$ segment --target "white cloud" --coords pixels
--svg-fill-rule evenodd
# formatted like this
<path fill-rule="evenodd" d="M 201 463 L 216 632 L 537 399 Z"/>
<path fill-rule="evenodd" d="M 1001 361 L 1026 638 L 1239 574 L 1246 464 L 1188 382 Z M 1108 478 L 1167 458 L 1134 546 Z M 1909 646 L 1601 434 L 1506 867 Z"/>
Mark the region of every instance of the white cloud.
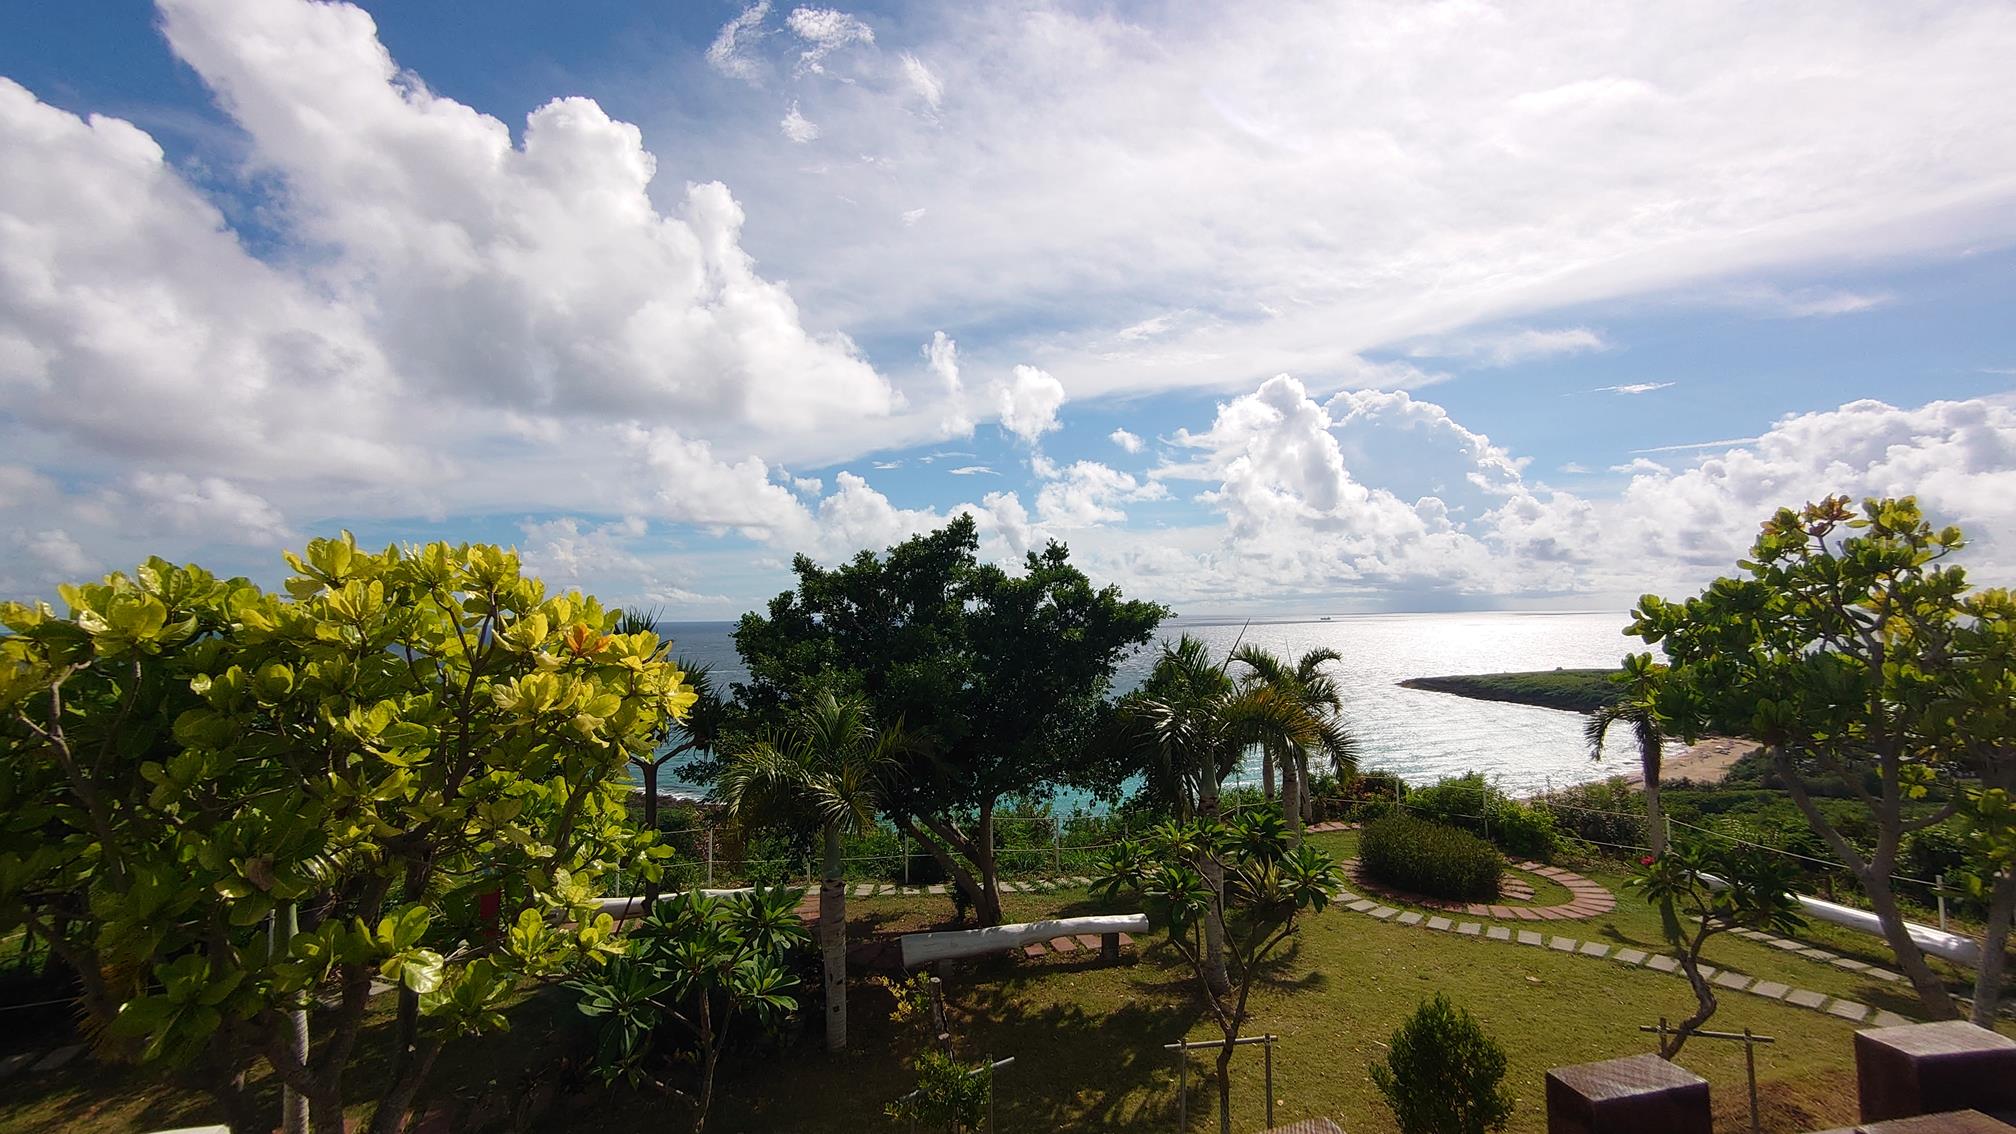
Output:
<path fill-rule="evenodd" d="M 904 52 L 900 58 L 904 76 L 915 94 L 934 112 L 939 108 L 943 97 L 943 83 L 924 62 L 911 53 Z"/>
<path fill-rule="evenodd" d="M 1558 471 L 1564 474 L 1575 475 L 1584 475 L 1590 473 L 1592 470 L 1578 462 L 1567 462 L 1558 466 Z"/>
<path fill-rule="evenodd" d="M 1896 297 L 1887 291 L 1856 291 L 1827 287 L 1814 287 L 1787 289 L 1766 285 L 1732 288 L 1727 299 L 1733 306 L 1768 316 L 1783 318 L 1823 318 L 1862 312 L 1893 303 Z"/>
<path fill-rule="evenodd" d="M 970 465 L 957 467 L 949 470 L 950 475 L 959 476 L 988 475 L 998 475 L 992 467 L 983 465 Z"/>
<path fill-rule="evenodd" d="M 129 491 L 141 514 L 171 530 L 201 534 L 221 541 L 268 547 L 296 539 L 279 511 L 264 498 L 220 477 L 193 477 L 181 474 L 142 472 L 131 478 Z"/>
<path fill-rule="evenodd" d="M 1718 448 L 1731 448 L 1760 441 L 1760 437 L 1753 436 L 1698 442 L 1672 444 L 1631 450 L 1635 454 L 1644 454 L 1694 451 Z"/>
<path fill-rule="evenodd" d="M 852 44 L 874 43 L 874 33 L 868 25 L 853 15 L 830 8 L 800 7 L 793 10 L 786 19 L 786 26 L 808 46 L 800 53 L 799 69 L 804 72 L 823 73 L 823 60 L 835 51 Z"/>
<path fill-rule="evenodd" d="M 1061 428 L 1057 413 L 1067 399 L 1063 385 L 1048 373 L 1030 365 L 1016 365 L 1011 378 L 1000 387 L 997 402 L 1002 428 L 1033 445 L 1043 434 Z"/>
<path fill-rule="evenodd" d="M 1164 334 L 1173 326 L 1175 316 L 1168 314 L 1163 314 L 1146 319 L 1123 328 L 1115 334 L 1116 338 L 1126 341 L 1138 341 Z"/>
<path fill-rule="evenodd" d="M 1606 349 L 1609 345 L 1600 333 L 1585 327 L 1553 329 L 1525 328 L 1488 334 L 1460 336 L 1421 344 L 1409 350 L 1414 357 L 1467 359 L 1491 366 L 1506 366 L 1542 358 L 1576 354 Z"/>
<path fill-rule="evenodd" d="M 1143 450 L 1145 443 L 1142 438 L 1123 428 L 1116 428 L 1109 436 L 1109 440 L 1129 454 L 1138 454 Z"/>
<path fill-rule="evenodd" d="M 1153 479 L 1144 481 L 1096 462 L 1078 461 L 1066 467 L 1045 469 L 1041 475 L 1052 479 L 1039 490 L 1035 510 L 1044 524 L 1065 529 L 1124 522 L 1127 514 L 1118 505 L 1132 501 L 1165 499 L 1169 496 L 1166 487 Z"/>
<path fill-rule="evenodd" d="M 818 126 L 804 117 L 800 111 L 798 102 L 794 100 L 790 104 L 784 118 L 779 122 L 780 129 L 787 139 L 798 144 L 808 143 L 820 137 L 821 132 Z"/>
<path fill-rule="evenodd" d="M 1638 395 L 1672 387 L 1676 384 L 1672 382 L 1648 382 L 1630 384 L 1614 385 L 1594 388 L 1591 392 L 1606 392 L 1621 395 Z"/>
<path fill-rule="evenodd" d="M 904 211 L 901 215 L 901 220 L 905 227 L 913 226 L 923 219 L 929 210 L 921 207 Z"/>
<path fill-rule="evenodd" d="M 947 437 L 962 437 L 971 435 L 975 426 L 967 410 L 960 374 L 956 342 L 942 331 L 935 331 L 931 340 L 920 348 L 930 369 L 942 385 L 946 410 L 940 426 Z"/>
<path fill-rule="evenodd" d="M 723 74 L 754 83 L 760 80 L 761 68 L 750 46 L 763 35 L 761 26 L 770 9 L 769 0 L 756 0 L 722 27 L 705 53 L 708 63 Z"/>
<path fill-rule="evenodd" d="M 63 529 L 50 529 L 31 534 L 17 532 L 14 538 L 25 539 L 28 556 L 39 566 L 55 577 L 71 580 L 82 580 L 102 572 L 99 564 Z"/>
<path fill-rule="evenodd" d="M 900 468 L 904 465 L 901 459 L 889 461 L 872 461 L 871 466 L 877 470 L 892 470 Z"/>

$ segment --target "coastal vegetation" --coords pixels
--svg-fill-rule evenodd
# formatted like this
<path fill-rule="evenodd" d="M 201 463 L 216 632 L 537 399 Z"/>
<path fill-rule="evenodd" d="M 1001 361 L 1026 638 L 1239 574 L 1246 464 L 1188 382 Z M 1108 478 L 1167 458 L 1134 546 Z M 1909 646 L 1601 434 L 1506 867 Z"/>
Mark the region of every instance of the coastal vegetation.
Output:
<path fill-rule="evenodd" d="M 1478 699 L 1501 701 L 1569 711 L 1592 713 L 1616 701 L 1622 693 L 1613 680 L 1618 671 L 1613 669 L 1558 669 L 1467 675 L 1424 676 L 1405 679 L 1398 683 L 1404 687 L 1446 693 Z"/>

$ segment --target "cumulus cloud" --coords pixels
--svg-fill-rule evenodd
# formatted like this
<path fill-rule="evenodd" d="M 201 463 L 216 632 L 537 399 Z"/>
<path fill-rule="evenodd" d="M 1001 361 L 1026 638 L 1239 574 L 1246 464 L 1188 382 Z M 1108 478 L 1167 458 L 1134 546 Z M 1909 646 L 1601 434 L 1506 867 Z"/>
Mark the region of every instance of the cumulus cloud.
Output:
<path fill-rule="evenodd" d="M 1602 393 L 1612 393 L 1620 395 L 1638 395 L 1672 387 L 1676 383 L 1670 382 L 1653 382 L 1613 385 L 1594 388 L 1591 392 Z"/>
<path fill-rule="evenodd" d="M 947 437 L 968 436 L 973 432 L 974 424 L 967 412 L 959 368 L 957 343 L 942 331 L 935 331 L 931 340 L 921 348 L 930 370 L 939 380 L 942 386 L 946 411 L 940 426 Z"/>
<path fill-rule="evenodd" d="M 1142 438 L 1130 432 L 1124 428 L 1116 428 L 1109 436 L 1109 440 L 1126 452 L 1132 454 L 1137 454 L 1143 450 L 1145 444 Z"/>
<path fill-rule="evenodd" d="M 1061 428 L 1057 414 L 1067 398 L 1062 383 L 1043 370 L 1027 365 L 1016 365 L 1011 378 L 1001 386 L 996 400 L 1003 429 L 1032 445 L 1044 434 Z"/>
<path fill-rule="evenodd" d="M 1124 521 L 1128 517 L 1120 505 L 1132 501 L 1166 499 L 1169 494 L 1165 485 L 1153 480 L 1143 480 L 1096 462 L 1078 461 L 1066 467 L 1045 469 L 1042 474 L 1050 480 L 1038 492 L 1035 512 L 1043 523 L 1062 529 L 1079 528 Z"/>

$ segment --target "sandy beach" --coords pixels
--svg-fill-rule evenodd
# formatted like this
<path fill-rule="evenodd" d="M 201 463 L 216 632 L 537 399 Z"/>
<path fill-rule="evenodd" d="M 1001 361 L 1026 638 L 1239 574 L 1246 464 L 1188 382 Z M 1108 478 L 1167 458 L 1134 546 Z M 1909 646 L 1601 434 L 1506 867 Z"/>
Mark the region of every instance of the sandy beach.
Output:
<path fill-rule="evenodd" d="M 1757 748 L 1757 743 L 1742 738 L 1708 737 L 1677 753 L 1667 755 L 1662 762 L 1662 779 L 1667 780 L 1686 779 L 1702 783 L 1719 783 L 1738 759 Z M 1634 770 L 1623 777 L 1634 784 L 1642 781 L 1642 773 Z"/>

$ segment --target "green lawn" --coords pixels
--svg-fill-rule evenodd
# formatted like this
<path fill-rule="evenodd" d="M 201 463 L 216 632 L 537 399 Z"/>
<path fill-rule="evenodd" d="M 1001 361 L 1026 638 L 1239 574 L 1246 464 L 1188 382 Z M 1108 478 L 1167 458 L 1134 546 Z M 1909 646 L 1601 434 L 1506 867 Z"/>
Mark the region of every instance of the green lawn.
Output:
<path fill-rule="evenodd" d="M 1542 1081 L 1547 1067 L 1650 1050 L 1637 1025 L 1685 1015 L 1692 1002 L 1683 980 L 1614 963 L 1394 924 L 1336 908 L 1307 921 L 1298 945 L 1254 996 L 1250 1031 L 1280 1034 L 1276 1066 L 1277 1121 L 1328 1114 L 1354 1132 L 1393 1129 L 1366 1072 L 1387 1037 L 1420 998 L 1439 988 L 1474 1013 L 1507 1049 L 1518 1107 L 1513 1130 L 1543 1129 Z M 1133 962 L 1110 970 L 1085 961 L 1002 959 L 962 974 L 949 987 L 962 1052 L 1017 1059 L 996 1081 L 1001 1129 L 1163 1131 L 1173 1128 L 1176 1066 L 1164 1043 L 1213 1037 L 1186 972 L 1168 948 L 1147 937 Z M 724 1065 L 713 1131 L 854 1131 L 892 1128 L 880 1108 L 910 1087 L 900 1060 L 908 1041 L 890 1029 L 886 992 L 862 983 L 852 995 L 852 1047 L 844 1057 L 828 1058 L 809 1032 L 787 1040 L 781 1052 L 741 1051 Z M 438 1085 L 443 1129 L 473 1129 L 476 1100 L 521 1098 L 550 1082 L 556 1098 L 537 1130 L 582 1131 L 680 1129 L 676 1104 L 662 1097 L 586 1086 L 570 1061 L 580 1056 L 581 1025 L 564 992 L 548 989 L 518 1004 L 510 1035 L 450 1047 Z M 1769 1129 L 1792 1131 L 1844 1124 L 1855 1118 L 1850 1023 L 1733 991 L 1725 994 L 1713 1027 L 1756 1030 L 1780 1041 L 1759 1053 Z M 139 1074 L 82 1066 L 72 1071 L 0 1087 L 0 1131 L 153 1129 L 211 1119 L 201 1098 Z M 1903 1011 L 1911 1007 L 1886 986 L 1737 938 L 1710 947 L 1711 962 Z M 1741 1046 L 1696 1040 L 1680 1061 L 1712 1082 L 1721 1126 L 1738 1129 L 1744 1120 Z M 900 931 L 939 923 L 951 912 L 944 898 L 876 898 L 853 902 L 855 933 Z M 1657 929 L 1644 905 L 1624 894 L 1614 915 L 1585 921 L 1546 923 L 1552 932 L 1650 949 Z M 1235 1130 L 1258 1130 L 1263 1114 L 1261 1053 L 1253 1047 L 1234 1062 Z M 1011 920 L 1112 908 L 1080 891 L 1004 897 Z M 1196 1055 L 1191 1079 L 1193 1128 L 1215 1128 L 1215 1094 Z M 1317 836 L 1332 851 L 1349 852 L 1354 835 Z M 357 1077 L 357 1098 L 369 1097 L 374 1069 L 368 1062 Z"/>

